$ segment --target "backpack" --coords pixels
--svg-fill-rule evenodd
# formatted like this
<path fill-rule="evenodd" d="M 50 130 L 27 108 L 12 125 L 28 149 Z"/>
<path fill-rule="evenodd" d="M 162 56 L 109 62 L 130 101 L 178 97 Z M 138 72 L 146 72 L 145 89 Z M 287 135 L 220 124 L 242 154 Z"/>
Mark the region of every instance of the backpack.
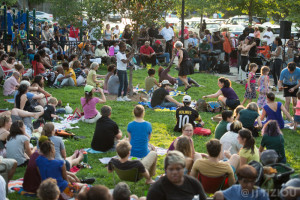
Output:
<path fill-rule="evenodd" d="M 196 104 L 196 110 L 199 112 L 206 112 L 207 110 L 207 104 L 205 100 L 201 99 L 199 99 Z"/>
<path fill-rule="evenodd" d="M 229 64 L 227 63 L 220 64 L 222 63 L 216 65 L 216 71 L 221 74 L 226 74 L 230 72 Z"/>
<path fill-rule="evenodd" d="M 210 129 L 206 129 L 201 127 L 195 127 L 194 130 L 194 135 L 208 136 L 211 135 L 211 130 Z"/>
<path fill-rule="evenodd" d="M 209 101 L 211 102 L 207 102 L 207 111 L 210 112 L 217 113 L 222 111 L 222 107 L 220 103 L 217 101 Z"/>
<path fill-rule="evenodd" d="M 255 185 L 257 186 L 261 186 L 261 185 L 263 182 L 264 175 L 263 168 L 262 164 L 259 162 L 253 160 L 248 163 L 248 165 L 250 165 L 256 169 L 257 173 L 257 177 L 255 181 Z"/>

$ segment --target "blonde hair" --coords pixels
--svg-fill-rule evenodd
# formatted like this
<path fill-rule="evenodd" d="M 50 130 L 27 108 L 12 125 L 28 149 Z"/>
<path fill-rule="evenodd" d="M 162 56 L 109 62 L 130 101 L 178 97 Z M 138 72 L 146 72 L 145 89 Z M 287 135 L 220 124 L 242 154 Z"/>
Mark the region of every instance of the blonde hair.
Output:
<path fill-rule="evenodd" d="M 51 97 L 48 101 L 48 105 L 49 104 L 57 105 L 58 103 L 57 99 L 55 97 Z"/>
<path fill-rule="evenodd" d="M 94 69 L 99 66 L 99 64 L 95 62 L 94 62 L 90 65 L 90 69 L 96 70 Z"/>
<path fill-rule="evenodd" d="M 49 179 L 44 180 L 40 185 L 37 191 L 37 195 L 39 199 L 44 200 L 56 200 L 59 195 L 60 195 L 60 191 L 57 185 L 57 181 L 56 180 L 52 178 L 47 178 Z"/>
<path fill-rule="evenodd" d="M 188 127 L 192 127 L 193 129 L 193 125 L 191 123 L 187 123 L 183 126 L 182 131 L 183 131 Z"/>
<path fill-rule="evenodd" d="M 179 138 L 176 145 L 175 150 L 177 150 L 182 153 L 186 157 L 192 158 L 192 151 L 193 153 L 192 146 L 190 140 L 187 136 L 184 136 Z"/>
<path fill-rule="evenodd" d="M 248 104 L 246 108 L 250 110 L 252 110 L 258 112 L 259 112 L 259 109 L 257 103 L 253 102 L 252 102 Z"/>
<path fill-rule="evenodd" d="M 133 111 L 135 117 L 143 117 L 143 115 L 145 112 L 145 110 L 143 106 L 141 105 L 136 105 Z"/>

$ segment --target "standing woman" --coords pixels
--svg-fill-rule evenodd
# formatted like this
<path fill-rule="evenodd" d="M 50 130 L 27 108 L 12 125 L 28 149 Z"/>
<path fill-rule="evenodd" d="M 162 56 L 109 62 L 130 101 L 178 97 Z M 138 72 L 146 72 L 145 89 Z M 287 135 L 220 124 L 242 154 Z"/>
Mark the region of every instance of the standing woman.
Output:
<path fill-rule="evenodd" d="M 212 37 L 210 31 L 207 29 L 204 30 L 204 31 L 206 39 L 207 39 L 207 42 L 210 46 L 211 51 L 213 48 L 212 41 Z"/>
<path fill-rule="evenodd" d="M 282 58 L 283 60 L 282 52 L 283 54 L 282 46 L 282 42 L 280 37 L 276 37 L 274 41 L 274 44 L 277 46 L 274 52 L 271 53 L 271 56 L 274 60 L 272 73 L 274 78 L 274 83 L 277 88 L 278 78 L 279 80 L 282 64 Z M 277 89 L 278 91 L 278 88 Z"/>
<path fill-rule="evenodd" d="M 42 31 L 42 35 L 41 40 L 43 41 L 47 41 L 54 40 L 54 38 L 53 34 L 49 31 L 49 27 L 48 26 L 44 26 L 43 30 Z"/>
<path fill-rule="evenodd" d="M 251 38 L 252 37 L 248 37 L 250 36 L 246 37 L 244 42 L 243 42 L 238 46 L 238 50 L 241 50 L 241 63 L 239 71 L 239 80 L 244 81 L 246 78 L 246 67 L 248 63 L 248 58 L 250 49 L 257 44 L 254 42 L 250 44 Z"/>
<path fill-rule="evenodd" d="M 125 27 L 125 28 L 122 34 L 122 39 L 124 39 L 126 43 L 127 44 L 132 45 L 132 40 L 131 42 L 132 35 L 132 31 L 130 29 L 130 25 L 127 24 Z"/>
<path fill-rule="evenodd" d="M 112 40 L 112 32 L 110 28 L 110 25 L 108 24 L 106 24 L 106 29 L 104 31 L 104 38 L 103 36 L 105 49 L 107 52 L 108 47 L 112 44 L 110 44 L 110 40 Z"/>
<path fill-rule="evenodd" d="M 179 71 L 178 76 L 179 78 L 183 83 L 185 87 L 185 91 L 187 91 L 191 86 L 188 82 L 187 75 L 192 74 L 194 73 L 193 68 L 193 64 L 191 60 L 188 55 L 188 52 L 183 48 L 183 44 L 179 41 L 178 40 L 175 44 L 175 48 L 178 50 L 178 54 L 179 58 L 178 65 Z"/>

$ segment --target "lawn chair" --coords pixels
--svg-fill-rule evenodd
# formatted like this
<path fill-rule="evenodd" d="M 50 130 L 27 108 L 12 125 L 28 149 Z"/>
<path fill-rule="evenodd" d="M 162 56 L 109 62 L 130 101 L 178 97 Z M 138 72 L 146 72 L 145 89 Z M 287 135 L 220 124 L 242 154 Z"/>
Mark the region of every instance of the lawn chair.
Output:
<path fill-rule="evenodd" d="M 229 187 L 228 182 L 228 174 L 225 174 L 221 176 L 215 177 L 206 176 L 200 173 L 199 174 L 198 179 L 201 183 L 205 192 L 208 193 L 212 194 L 216 192 L 216 191 L 223 190 Z"/>
<path fill-rule="evenodd" d="M 8 192 L 8 174 L 7 165 L 4 163 L 0 163 L 0 174 L 4 179 L 6 183 L 6 192 Z"/>
<path fill-rule="evenodd" d="M 136 183 L 137 182 L 141 179 L 142 179 L 142 175 L 138 172 L 138 168 L 134 168 L 127 170 L 123 170 L 119 169 L 114 166 L 113 167 L 114 171 L 113 175 L 114 183 L 116 186 L 115 178 L 115 174 L 114 176 L 115 172 L 121 180 L 126 181 L 132 182 Z"/>

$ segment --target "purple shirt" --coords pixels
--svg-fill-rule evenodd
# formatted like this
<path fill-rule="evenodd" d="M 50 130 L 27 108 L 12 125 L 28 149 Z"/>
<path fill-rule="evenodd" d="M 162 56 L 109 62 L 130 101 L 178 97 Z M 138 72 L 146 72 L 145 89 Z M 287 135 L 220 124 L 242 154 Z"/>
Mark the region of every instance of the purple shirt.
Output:
<path fill-rule="evenodd" d="M 3 86 L 4 90 L 3 88 L 3 94 L 4 96 L 8 96 L 12 94 L 15 91 L 15 87 L 19 85 L 19 84 L 15 77 L 13 76 L 12 76 L 6 80 Z"/>
<path fill-rule="evenodd" d="M 88 103 L 86 103 L 86 100 L 83 96 L 81 99 L 81 104 L 83 108 L 84 113 L 84 117 L 85 119 L 89 119 L 95 117 L 98 113 L 97 108 L 96 110 L 96 105 L 99 101 L 99 98 L 95 97 L 94 96 L 91 100 L 90 99 Z"/>
<path fill-rule="evenodd" d="M 168 74 L 170 70 L 170 67 L 168 67 L 162 71 L 159 75 L 159 82 L 162 82 L 164 80 L 168 80 L 173 86 L 176 82 L 176 78 L 173 77 Z"/>
<path fill-rule="evenodd" d="M 220 89 L 222 92 L 224 97 L 226 97 L 228 99 L 233 99 L 237 100 L 239 99 L 237 95 L 234 90 L 230 87 L 226 88 L 228 87 L 224 87 Z"/>

